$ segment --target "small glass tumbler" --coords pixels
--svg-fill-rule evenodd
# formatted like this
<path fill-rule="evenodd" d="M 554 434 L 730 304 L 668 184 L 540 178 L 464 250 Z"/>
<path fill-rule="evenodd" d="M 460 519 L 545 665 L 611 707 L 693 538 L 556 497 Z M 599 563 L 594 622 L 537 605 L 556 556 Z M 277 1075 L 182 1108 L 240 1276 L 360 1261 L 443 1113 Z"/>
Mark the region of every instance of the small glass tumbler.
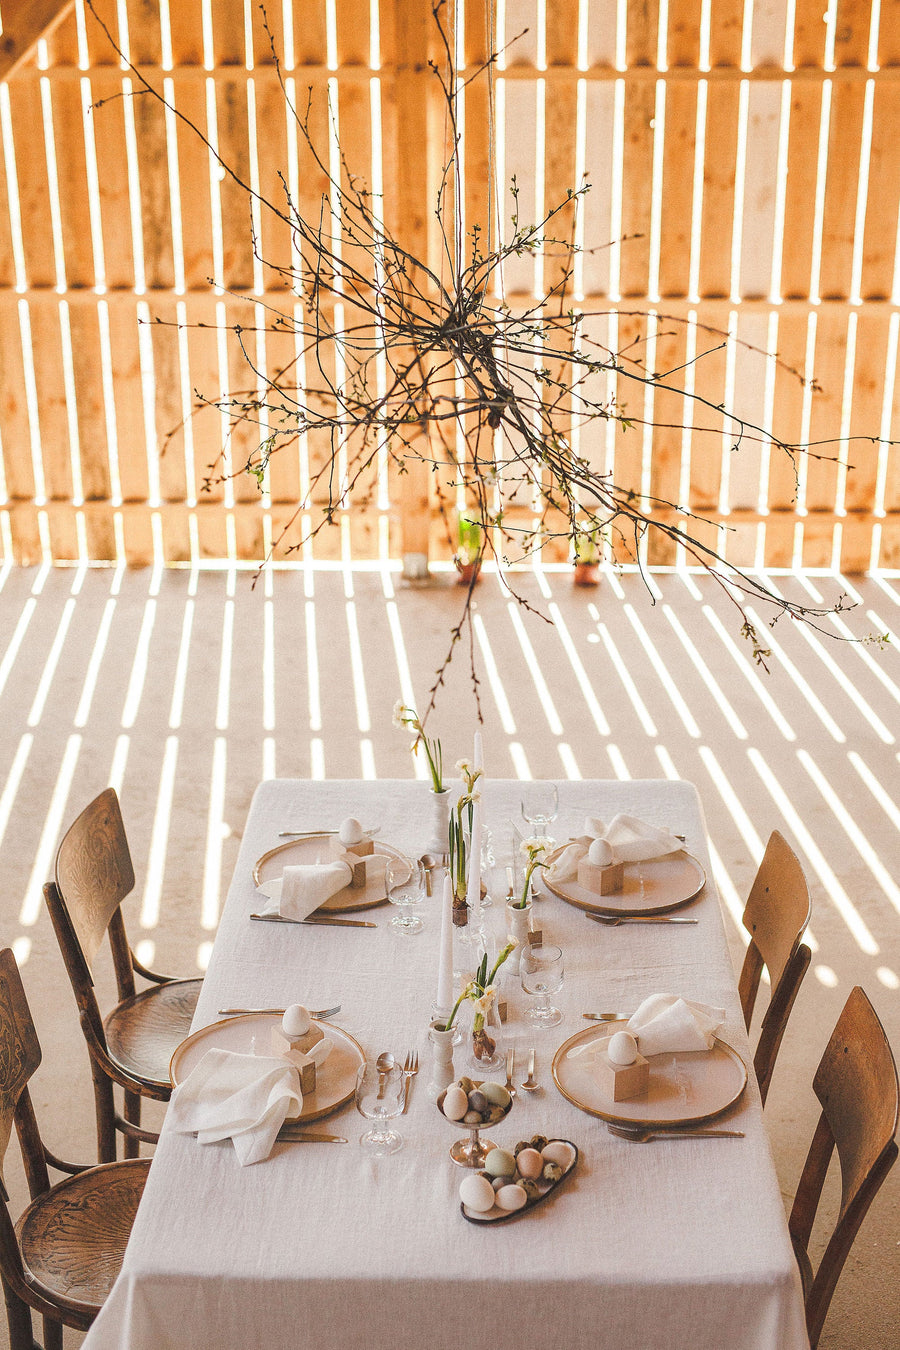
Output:
<path fill-rule="evenodd" d="M 359 1067 L 356 1086 L 356 1106 L 361 1115 L 373 1122 L 372 1127 L 361 1136 L 359 1141 L 371 1157 L 377 1157 L 389 1155 L 399 1150 L 403 1143 L 402 1135 L 390 1128 L 389 1122 L 401 1114 L 403 1108 L 404 1088 L 404 1073 L 396 1063 L 387 1069 L 380 1069 L 375 1061 L 368 1060 Z"/>
<path fill-rule="evenodd" d="M 520 965 L 520 977 L 523 990 L 537 1000 L 527 1012 L 525 1017 L 534 1025 L 541 1028 L 555 1027 L 562 1019 L 562 1013 L 550 1003 L 549 995 L 556 993 L 562 987 L 564 975 L 563 953 L 559 947 L 541 945 L 526 945 L 521 952 Z"/>

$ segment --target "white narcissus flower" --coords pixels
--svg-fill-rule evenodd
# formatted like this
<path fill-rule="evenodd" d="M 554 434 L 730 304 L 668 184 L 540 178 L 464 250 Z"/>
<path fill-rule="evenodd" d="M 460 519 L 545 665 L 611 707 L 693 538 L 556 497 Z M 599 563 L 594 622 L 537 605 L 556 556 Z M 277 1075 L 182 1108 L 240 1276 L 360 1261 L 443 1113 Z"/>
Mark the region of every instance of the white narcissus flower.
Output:
<path fill-rule="evenodd" d="M 404 714 L 407 710 L 401 699 L 395 703 L 393 710 L 392 721 L 394 728 L 399 729 L 406 729 L 406 723 Z"/>
<path fill-rule="evenodd" d="M 466 759 L 461 759 L 456 762 L 455 770 L 462 775 L 467 776 L 471 771 L 470 762 Z"/>
<path fill-rule="evenodd" d="M 523 840 L 520 846 L 520 851 L 530 859 L 545 851 L 547 846 L 546 840 L 539 837 L 531 837 Z"/>
<path fill-rule="evenodd" d="M 481 997 L 473 1000 L 473 1006 L 476 1014 L 480 1014 L 484 1019 L 488 1016 L 496 998 L 496 988 L 492 985 L 486 989 Z"/>

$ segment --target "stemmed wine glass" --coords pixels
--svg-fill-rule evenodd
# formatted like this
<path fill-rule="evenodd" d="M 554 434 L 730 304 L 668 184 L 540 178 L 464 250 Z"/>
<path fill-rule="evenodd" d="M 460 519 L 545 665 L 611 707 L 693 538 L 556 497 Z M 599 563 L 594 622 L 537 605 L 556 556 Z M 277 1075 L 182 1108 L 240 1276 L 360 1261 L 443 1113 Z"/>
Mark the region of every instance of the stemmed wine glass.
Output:
<path fill-rule="evenodd" d="M 527 1011 L 526 1016 L 532 1023 L 541 1028 L 548 1028 L 558 1025 L 562 1019 L 561 1011 L 552 1006 L 548 996 L 559 991 L 563 983 L 564 973 L 563 954 L 559 947 L 534 944 L 523 947 L 520 959 L 520 975 L 522 987 L 527 994 L 537 996 L 537 1002 Z"/>
<path fill-rule="evenodd" d="M 533 781 L 523 784 L 521 792 L 521 809 L 523 818 L 531 825 L 533 834 L 540 837 L 546 837 L 550 843 L 549 826 L 558 814 L 558 790 L 555 782 Z"/>
<path fill-rule="evenodd" d="M 423 903 L 426 892 L 426 880 L 424 866 L 421 860 L 413 861 L 405 857 L 389 857 L 385 869 L 385 883 L 387 898 L 399 910 L 391 920 L 389 926 L 393 932 L 403 935 L 412 935 L 423 931 L 423 920 L 412 910 Z"/>
<path fill-rule="evenodd" d="M 360 1136 L 360 1144 L 365 1147 L 369 1155 L 375 1157 L 386 1156 L 399 1150 L 403 1143 L 402 1135 L 389 1128 L 389 1121 L 401 1114 L 404 1100 L 404 1075 L 399 1065 L 395 1064 L 388 1068 L 379 1068 L 376 1062 L 368 1060 L 359 1066 L 355 1095 L 357 1110 L 368 1120 L 375 1122 L 370 1129 Z"/>

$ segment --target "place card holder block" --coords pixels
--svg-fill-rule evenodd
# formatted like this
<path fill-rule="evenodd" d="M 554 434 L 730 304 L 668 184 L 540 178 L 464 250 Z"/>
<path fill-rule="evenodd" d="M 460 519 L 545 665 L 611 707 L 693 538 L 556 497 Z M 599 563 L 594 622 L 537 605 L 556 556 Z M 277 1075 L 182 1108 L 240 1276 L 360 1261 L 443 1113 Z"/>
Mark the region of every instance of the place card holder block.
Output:
<path fill-rule="evenodd" d="M 633 1063 L 625 1066 L 613 1064 L 605 1052 L 597 1057 L 596 1064 L 597 1080 L 602 1091 L 615 1102 L 618 1102 L 645 1095 L 649 1087 L 649 1061 L 639 1053 Z"/>
<path fill-rule="evenodd" d="M 606 866 L 597 865 L 583 858 L 577 865 L 577 882 L 579 886 L 600 895 L 612 894 L 622 890 L 624 882 L 624 863 L 611 864 Z"/>

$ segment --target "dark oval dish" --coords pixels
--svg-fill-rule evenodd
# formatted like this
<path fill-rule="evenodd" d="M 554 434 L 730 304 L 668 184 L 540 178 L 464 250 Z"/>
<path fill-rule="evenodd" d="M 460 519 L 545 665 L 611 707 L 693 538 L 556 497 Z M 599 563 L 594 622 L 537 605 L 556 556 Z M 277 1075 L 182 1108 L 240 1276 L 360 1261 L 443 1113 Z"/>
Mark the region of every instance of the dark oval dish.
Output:
<path fill-rule="evenodd" d="M 470 1210 L 460 1201 L 460 1211 L 466 1220 L 477 1225 L 489 1226 L 521 1218 L 530 1213 L 540 1205 L 568 1180 L 576 1167 L 580 1156 L 578 1148 L 571 1140 L 554 1139 L 547 1142 L 552 1143 L 560 1142 L 565 1143 L 574 1150 L 574 1157 L 568 1167 L 558 1181 L 547 1184 L 545 1190 L 536 1198 L 527 1200 L 523 1207 L 515 1211 L 504 1211 L 495 1206 L 489 1211 L 481 1213 Z"/>

